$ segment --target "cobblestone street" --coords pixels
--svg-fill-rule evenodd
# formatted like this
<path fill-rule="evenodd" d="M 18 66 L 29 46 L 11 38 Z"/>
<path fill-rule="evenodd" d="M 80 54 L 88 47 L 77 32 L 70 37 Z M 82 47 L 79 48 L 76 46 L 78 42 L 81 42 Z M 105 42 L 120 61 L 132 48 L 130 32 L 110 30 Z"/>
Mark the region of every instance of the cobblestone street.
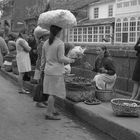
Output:
<path fill-rule="evenodd" d="M 0 124 L 0 139 L 3 140 L 47 140 L 99 140 L 111 140 L 113 139 L 107 136 L 95 129 L 86 127 L 86 124 L 80 122 L 74 117 L 60 110 L 62 120 L 58 121 L 54 121 L 46 120 L 44 119 L 45 109 L 41 109 L 36 107 L 34 101 L 33 103 L 32 98 L 27 95 L 19 95 L 17 91 L 18 87 L 10 81 L 0 76 L 0 85 L 1 89 L 0 94 L 0 119 L 1 123 Z"/>

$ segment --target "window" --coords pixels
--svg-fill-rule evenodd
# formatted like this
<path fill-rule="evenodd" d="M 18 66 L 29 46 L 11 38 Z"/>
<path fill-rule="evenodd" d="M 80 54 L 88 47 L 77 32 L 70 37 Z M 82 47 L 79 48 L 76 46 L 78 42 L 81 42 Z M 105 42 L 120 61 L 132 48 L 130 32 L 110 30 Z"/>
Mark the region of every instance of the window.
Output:
<path fill-rule="evenodd" d="M 137 4 L 137 0 L 132 0 L 130 1 L 131 5 L 132 6 L 138 5 Z"/>
<path fill-rule="evenodd" d="M 99 8 L 94 8 L 94 18 L 98 18 L 99 14 Z"/>
<path fill-rule="evenodd" d="M 110 42 L 111 40 L 110 36 L 111 38 L 111 26 L 105 26 L 105 38 L 107 42 Z"/>
<path fill-rule="evenodd" d="M 109 5 L 108 10 L 108 16 L 111 17 L 113 16 L 113 5 Z"/>
<path fill-rule="evenodd" d="M 83 42 L 87 42 L 87 28 L 85 26 L 83 29 Z"/>
<path fill-rule="evenodd" d="M 99 29 L 99 42 L 103 42 L 104 36 L 104 26 L 100 26 Z"/>
<path fill-rule="evenodd" d="M 74 28 L 74 42 L 77 42 L 77 37 L 78 31 L 77 33 L 77 28 Z"/>
<path fill-rule="evenodd" d="M 129 1 L 125 2 L 123 2 L 123 6 L 125 7 L 129 7 Z"/>
<path fill-rule="evenodd" d="M 127 43 L 128 41 L 128 19 L 126 18 L 124 18 L 123 21 L 122 34 L 122 42 L 123 42 Z"/>
<path fill-rule="evenodd" d="M 103 26 L 96 26 L 82 27 L 78 27 L 71 29 L 68 30 L 68 41 L 71 42 L 82 43 L 80 42 L 88 43 L 86 42 L 90 43 L 94 42 L 95 43 L 105 43 L 104 40 L 104 39 L 108 41 L 105 42 L 109 42 L 110 44 L 111 40 L 110 38 L 112 34 L 111 29 L 111 25 L 103 25 L 105 26 L 101 25 Z"/>
<path fill-rule="evenodd" d="M 130 24 L 129 31 L 130 29 L 129 36 L 129 42 L 135 42 L 136 40 L 136 20 L 133 16 L 130 20 Z"/>
<path fill-rule="evenodd" d="M 117 8 L 122 8 L 122 3 L 117 3 Z"/>
<path fill-rule="evenodd" d="M 99 27 L 95 26 L 93 28 L 93 42 L 98 42 L 98 28 Z"/>
<path fill-rule="evenodd" d="M 73 29 L 70 29 L 68 33 L 68 40 L 69 42 L 73 42 Z"/>
<path fill-rule="evenodd" d="M 82 28 L 78 28 L 78 42 L 82 42 Z"/>
<path fill-rule="evenodd" d="M 119 19 L 117 19 L 116 24 L 116 31 L 115 29 L 116 33 L 116 42 L 121 42 L 121 20 Z"/>
<path fill-rule="evenodd" d="M 139 16 L 137 23 L 137 40 L 140 36 L 140 18 Z"/>
<path fill-rule="evenodd" d="M 92 42 L 92 27 L 88 27 L 88 42 Z"/>

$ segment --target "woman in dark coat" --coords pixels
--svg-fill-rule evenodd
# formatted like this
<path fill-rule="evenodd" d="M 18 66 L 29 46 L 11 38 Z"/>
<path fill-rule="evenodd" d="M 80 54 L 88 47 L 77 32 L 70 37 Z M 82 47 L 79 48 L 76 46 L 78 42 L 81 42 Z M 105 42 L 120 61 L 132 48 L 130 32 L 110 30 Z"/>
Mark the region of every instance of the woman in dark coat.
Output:
<path fill-rule="evenodd" d="M 137 58 L 134 71 L 133 74 L 132 79 L 134 82 L 133 90 L 131 99 L 138 99 L 140 92 L 140 36 L 135 46 L 134 45 L 134 49 L 135 49 L 137 53 L 136 54 Z"/>

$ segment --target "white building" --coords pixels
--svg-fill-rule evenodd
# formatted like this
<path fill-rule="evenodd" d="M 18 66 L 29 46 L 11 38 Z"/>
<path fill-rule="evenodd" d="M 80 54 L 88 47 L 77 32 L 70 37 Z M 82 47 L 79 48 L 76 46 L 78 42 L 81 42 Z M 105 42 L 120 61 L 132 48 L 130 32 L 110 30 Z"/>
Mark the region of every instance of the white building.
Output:
<path fill-rule="evenodd" d="M 140 0 L 116 0 L 116 7 L 115 24 L 115 43 L 118 44 L 134 44 L 137 40 L 138 37 L 140 37 Z"/>
<path fill-rule="evenodd" d="M 84 19 L 78 22 L 78 26 L 74 28 L 69 30 L 68 37 L 68 42 L 78 43 L 103 44 L 101 43 L 112 44 L 127 44 L 131 45 L 135 44 L 137 40 L 140 35 L 140 0 L 100 0 L 98 1 L 88 5 L 87 10 L 87 18 Z"/>
<path fill-rule="evenodd" d="M 107 43 L 111 44 L 111 43 L 113 40 L 114 32 L 115 14 L 115 0 L 100 0 L 100 1 L 90 4 L 87 9 L 87 18 L 82 20 L 78 22 L 78 26 L 74 28 L 69 30 L 68 37 L 68 42 L 81 43 L 97 43 L 95 44 L 101 43 Z M 106 42 L 104 42 L 104 39 L 107 39 Z"/>

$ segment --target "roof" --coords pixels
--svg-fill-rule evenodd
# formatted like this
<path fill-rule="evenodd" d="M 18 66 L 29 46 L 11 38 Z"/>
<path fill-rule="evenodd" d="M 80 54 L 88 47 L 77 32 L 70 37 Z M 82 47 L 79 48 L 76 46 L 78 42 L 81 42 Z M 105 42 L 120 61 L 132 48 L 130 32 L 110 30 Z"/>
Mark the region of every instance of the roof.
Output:
<path fill-rule="evenodd" d="M 111 18 L 106 18 L 98 19 L 94 20 L 96 19 L 92 20 L 88 20 L 81 22 L 78 23 L 78 26 L 85 26 L 98 25 L 111 24 L 115 22 L 115 18 L 113 17 Z"/>
<path fill-rule="evenodd" d="M 90 5 L 99 4 L 107 3 L 116 2 L 116 0 L 98 0 L 98 1 L 90 4 Z"/>
<path fill-rule="evenodd" d="M 72 11 L 83 7 L 87 6 L 92 3 L 99 1 L 100 0 L 63 0 L 63 3 L 62 0 L 52 0 L 54 1 L 50 1 L 50 6 L 51 4 L 52 9 L 67 9 Z"/>

